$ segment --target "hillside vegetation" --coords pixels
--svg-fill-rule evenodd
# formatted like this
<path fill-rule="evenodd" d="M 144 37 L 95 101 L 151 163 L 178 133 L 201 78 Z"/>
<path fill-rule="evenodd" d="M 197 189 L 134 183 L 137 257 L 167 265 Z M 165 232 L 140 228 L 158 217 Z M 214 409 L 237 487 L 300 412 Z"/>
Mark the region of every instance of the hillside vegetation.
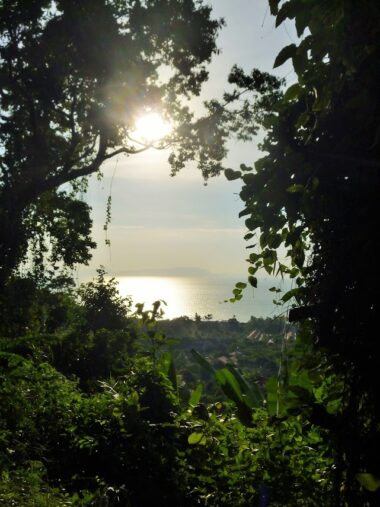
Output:
<path fill-rule="evenodd" d="M 100 270 L 97 279 L 76 291 L 38 287 L 29 279 L 14 279 L 8 288 L 9 302 L 17 287 L 17 306 L 8 305 L 10 315 L 4 314 L 0 358 L 1 391 L 0 444 L 1 479 L 0 484 L 0 503 L 8 506 L 141 506 L 145 505 L 178 506 L 211 505 L 220 506 L 277 505 L 317 505 L 322 497 L 328 506 L 333 462 L 325 435 L 310 423 L 305 425 L 298 417 L 291 421 L 274 417 L 276 413 L 277 384 L 271 386 L 271 378 L 296 350 L 294 337 L 283 334 L 284 320 L 255 319 L 243 324 L 234 319 L 224 322 L 186 318 L 157 322 L 160 312 L 159 302 L 150 311 L 137 304 L 137 312 L 133 312 L 132 302 L 120 298 L 114 280 L 106 280 L 104 272 Z"/>

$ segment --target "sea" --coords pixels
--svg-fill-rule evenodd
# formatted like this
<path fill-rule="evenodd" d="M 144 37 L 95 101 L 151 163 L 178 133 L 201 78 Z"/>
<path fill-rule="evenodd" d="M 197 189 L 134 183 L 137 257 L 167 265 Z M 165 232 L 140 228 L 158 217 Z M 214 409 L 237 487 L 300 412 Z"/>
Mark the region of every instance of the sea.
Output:
<path fill-rule="evenodd" d="M 159 300 L 163 301 L 162 307 L 165 313 L 164 318 L 171 319 L 183 316 L 194 318 L 196 314 L 202 316 L 211 315 L 213 320 L 227 320 L 234 317 L 241 322 L 247 322 L 251 316 L 258 317 L 273 317 L 284 314 L 284 308 L 273 303 L 276 293 L 269 291 L 269 287 L 278 286 L 280 282 L 267 279 L 259 280 L 258 288 L 248 287 L 243 291 L 243 298 L 239 301 L 232 303 L 227 300 L 233 296 L 232 291 L 239 279 L 214 276 L 210 277 L 166 276 L 116 276 L 120 294 L 124 297 L 131 296 L 133 304 L 144 303 L 144 309 L 150 309 L 154 301 Z"/>

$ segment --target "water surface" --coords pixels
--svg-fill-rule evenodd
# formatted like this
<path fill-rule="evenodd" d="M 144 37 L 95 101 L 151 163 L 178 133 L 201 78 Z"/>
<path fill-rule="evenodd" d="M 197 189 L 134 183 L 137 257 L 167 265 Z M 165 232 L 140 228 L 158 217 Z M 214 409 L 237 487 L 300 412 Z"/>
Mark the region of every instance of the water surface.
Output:
<path fill-rule="evenodd" d="M 165 318 L 173 318 L 186 315 L 193 318 L 196 313 L 202 316 L 212 314 L 215 320 L 226 320 L 234 316 L 241 321 L 248 321 L 250 316 L 263 317 L 273 316 L 282 312 L 281 308 L 273 304 L 273 294 L 267 290 L 274 283 L 268 280 L 264 280 L 259 283 L 259 289 L 247 288 L 241 301 L 233 304 L 223 302 L 231 297 L 235 282 L 240 280 L 232 278 L 214 277 L 146 276 L 119 276 L 115 278 L 119 283 L 119 289 L 122 296 L 132 296 L 134 303 L 144 303 L 148 309 L 154 301 L 160 299 L 166 301 Z"/>

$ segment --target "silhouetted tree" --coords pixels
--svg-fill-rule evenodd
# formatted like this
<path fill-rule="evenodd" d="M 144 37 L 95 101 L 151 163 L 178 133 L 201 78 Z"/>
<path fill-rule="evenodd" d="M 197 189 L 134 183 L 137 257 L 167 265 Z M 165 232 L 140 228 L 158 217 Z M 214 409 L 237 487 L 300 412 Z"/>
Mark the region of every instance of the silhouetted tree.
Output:
<path fill-rule="evenodd" d="M 159 110 L 178 124 L 192 117 L 188 110 L 180 105 L 180 98 L 198 94 L 202 83 L 208 78 L 205 66 L 216 51 L 215 36 L 223 21 L 211 20 L 210 8 L 192 0 L 109 1 L 103 0 L 35 0 L 31 2 L 6 0 L 0 4 L 0 115 L 0 277 L 3 281 L 25 258 L 29 244 L 34 247 L 34 260 L 39 264 L 47 254 L 53 264 L 61 260 L 68 266 L 90 260 L 89 250 L 95 246 L 90 237 L 91 222 L 89 206 L 76 197 L 76 191 L 86 188 L 83 178 L 98 171 L 105 161 L 120 153 L 133 154 L 149 148 L 131 140 L 130 134 L 137 116 L 145 109 Z M 163 83 L 158 71 L 162 65 L 170 68 L 170 77 Z M 69 190 L 68 183 L 73 184 L 73 191 Z"/>

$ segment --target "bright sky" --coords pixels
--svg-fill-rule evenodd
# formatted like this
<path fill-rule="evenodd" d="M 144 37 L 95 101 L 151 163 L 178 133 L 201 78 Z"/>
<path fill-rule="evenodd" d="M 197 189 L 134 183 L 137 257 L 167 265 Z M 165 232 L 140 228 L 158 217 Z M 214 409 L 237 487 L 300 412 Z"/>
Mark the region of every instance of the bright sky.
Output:
<path fill-rule="evenodd" d="M 203 272 L 245 278 L 247 268 L 244 235 L 244 222 L 237 217 L 243 206 L 238 196 L 239 183 L 229 182 L 222 176 L 212 179 L 205 188 L 200 172 L 190 166 L 174 178 L 169 177 L 170 168 L 167 162 L 168 153 L 151 150 L 142 154 L 111 161 L 103 167 L 104 177 L 100 182 L 93 178 L 86 200 L 93 207 L 94 227 L 94 238 L 98 245 L 89 268 L 80 267 L 79 277 L 85 276 L 102 264 L 111 275 L 134 274 L 138 275 L 197 274 Z M 213 0 L 214 17 L 224 17 L 227 25 L 222 31 L 218 41 L 222 53 L 215 57 L 210 68 L 210 79 L 204 91 L 203 98 L 221 97 L 229 70 L 235 63 L 249 71 L 252 67 L 271 72 L 274 58 L 282 47 L 294 41 L 295 37 L 292 25 L 285 23 L 275 30 L 274 19 L 270 15 L 266 0 Z M 255 143 L 240 145 L 232 143 L 227 165 L 236 169 L 243 162 L 251 165 L 259 156 Z M 105 245 L 106 236 L 103 227 L 105 222 L 107 197 L 111 193 L 112 199 L 112 221 L 108 231 L 111 247 Z M 284 77 L 291 83 L 295 76 L 290 67 L 285 64 L 277 70 L 277 75 Z"/>

